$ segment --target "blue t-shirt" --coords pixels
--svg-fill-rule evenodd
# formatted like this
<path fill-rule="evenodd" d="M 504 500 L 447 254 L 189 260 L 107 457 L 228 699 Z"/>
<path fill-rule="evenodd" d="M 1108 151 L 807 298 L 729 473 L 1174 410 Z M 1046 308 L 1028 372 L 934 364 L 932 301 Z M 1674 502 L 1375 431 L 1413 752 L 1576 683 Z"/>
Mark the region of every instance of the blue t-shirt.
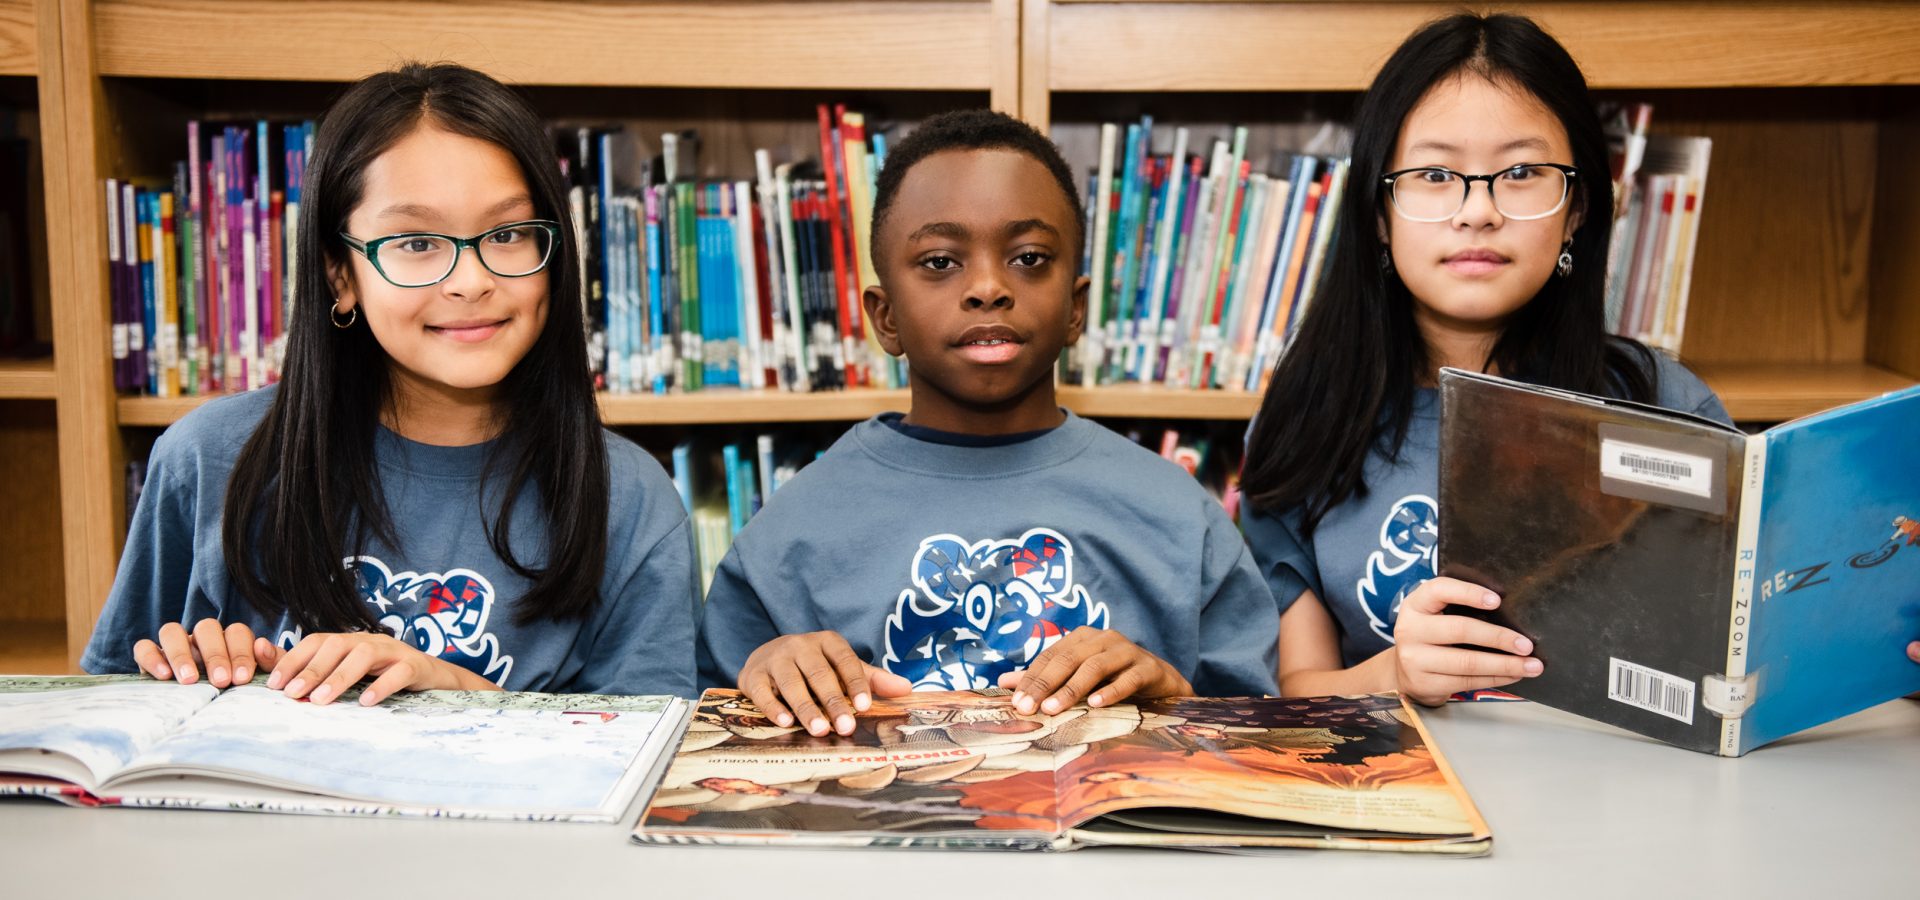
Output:
<path fill-rule="evenodd" d="M 1400 601 L 1433 575 L 1440 512 L 1437 506 L 1440 399 L 1436 388 L 1417 390 L 1407 435 L 1397 462 L 1389 461 L 1377 448 L 1368 456 L 1364 471 L 1367 494 L 1350 498 L 1324 515 L 1309 538 L 1303 538 L 1298 510 L 1267 511 L 1248 505 L 1241 519 L 1245 536 L 1283 614 L 1305 590 L 1312 590 L 1333 617 L 1339 630 L 1342 665 L 1350 668 L 1390 647 Z M 1679 363 L 1655 352 L 1659 406 L 1732 424 L 1723 404 L 1701 380 Z"/>
<path fill-rule="evenodd" d="M 843 636 L 861 658 L 929 690 L 993 687 L 1001 673 L 1025 668 L 1041 651 L 1080 626 L 1111 628 L 1168 662 L 1204 694 L 1229 696 L 1273 693 L 1277 631 L 1272 599 L 1238 532 L 1219 504 L 1182 469 L 1096 424 L 1070 414 L 1060 427 L 1010 443 L 970 447 L 917 439 L 875 417 L 857 425 L 779 491 L 736 538 L 709 588 L 701 632 L 700 671 L 703 686 L 732 686 L 751 651 L 781 635 L 831 630 Z"/>
<path fill-rule="evenodd" d="M 359 557 L 344 561 L 362 596 L 388 631 L 425 652 L 516 691 L 692 695 L 698 599 L 689 521 L 671 481 L 653 457 L 618 435 L 606 435 L 610 475 L 608 551 L 599 604 L 585 620 L 515 622 L 516 606 L 531 582 L 514 572 L 494 553 L 488 541 L 489 525 L 499 508 L 501 474 L 483 484 L 481 473 L 490 444 L 448 447 L 416 443 L 380 427 L 374 441 L 379 477 L 402 547 L 389 547 L 372 538 Z M 302 637 L 288 616 L 262 617 L 231 585 L 223 554 L 221 527 L 227 482 L 241 447 L 270 407 L 275 387 L 210 401 L 169 428 L 156 443 L 111 593 L 80 663 L 93 673 L 134 673 L 133 645 L 171 621 L 190 627 L 203 618 L 243 624 L 285 649 Z M 545 557 L 545 515 L 534 497 L 522 497 L 515 507 L 511 536 L 515 558 L 537 568 Z"/>

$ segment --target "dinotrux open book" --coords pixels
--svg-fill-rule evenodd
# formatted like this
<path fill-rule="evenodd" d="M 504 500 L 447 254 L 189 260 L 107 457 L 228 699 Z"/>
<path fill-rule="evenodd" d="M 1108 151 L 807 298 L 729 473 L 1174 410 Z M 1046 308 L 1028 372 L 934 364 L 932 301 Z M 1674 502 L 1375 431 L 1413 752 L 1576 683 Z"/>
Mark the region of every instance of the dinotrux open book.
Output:
<path fill-rule="evenodd" d="M 709 690 L 698 703 L 679 752 L 633 836 L 640 843 L 1060 850 L 1093 845 L 1161 846 L 1238 852 L 1317 847 L 1482 855 L 1492 846 L 1487 827 L 1410 707 L 1394 694 L 1305 699 L 1251 698 L 1170 698 L 1094 709 L 1080 705 L 1053 716 L 1019 714 L 1005 691 L 921 693 L 899 700 L 875 700 L 851 736 L 814 738 L 799 729 L 778 727 L 737 691 Z"/>
<path fill-rule="evenodd" d="M 256 683 L 218 690 L 206 684 L 182 685 L 134 676 L 54 677 L 0 676 L 0 796 L 38 796 L 80 806 L 147 806 L 276 812 L 610 822 L 620 819 L 658 776 L 686 718 L 687 702 L 679 698 L 449 691 L 398 694 L 372 707 L 359 706 L 356 687 L 330 706 L 317 706 Z"/>
<path fill-rule="evenodd" d="M 1442 370 L 1439 573 L 1485 586 L 1503 597 L 1498 610 L 1475 612 L 1532 638 L 1545 672 L 1506 688 L 1514 694 L 1689 749 L 1732 756 L 1920 688 L 1920 669 L 1904 652 L 1920 632 L 1920 478 L 1912 449 L 1920 446 L 1920 386 L 1795 420 L 1753 435 L 1687 415 L 1453 370 Z"/>

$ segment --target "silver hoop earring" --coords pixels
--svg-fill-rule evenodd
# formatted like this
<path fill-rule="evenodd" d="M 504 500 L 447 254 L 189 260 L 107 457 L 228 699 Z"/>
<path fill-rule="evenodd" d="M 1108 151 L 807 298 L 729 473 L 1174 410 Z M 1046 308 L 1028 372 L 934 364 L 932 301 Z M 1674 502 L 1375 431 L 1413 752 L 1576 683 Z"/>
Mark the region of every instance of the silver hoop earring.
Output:
<path fill-rule="evenodd" d="M 350 308 L 348 317 L 343 323 L 338 314 L 338 308 L 341 301 L 336 298 L 330 310 L 330 318 L 334 327 L 341 329 L 349 328 L 356 323 L 358 318 L 357 307 Z"/>
<path fill-rule="evenodd" d="M 1569 240 L 1563 247 L 1562 251 L 1557 260 L 1556 271 L 1562 278 L 1569 276 L 1573 268 L 1573 257 L 1570 250 L 1571 244 Z"/>
<path fill-rule="evenodd" d="M 1393 265 L 1390 250 L 1383 248 L 1380 258 L 1380 266 L 1383 271 L 1388 271 L 1392 269 Z"/>

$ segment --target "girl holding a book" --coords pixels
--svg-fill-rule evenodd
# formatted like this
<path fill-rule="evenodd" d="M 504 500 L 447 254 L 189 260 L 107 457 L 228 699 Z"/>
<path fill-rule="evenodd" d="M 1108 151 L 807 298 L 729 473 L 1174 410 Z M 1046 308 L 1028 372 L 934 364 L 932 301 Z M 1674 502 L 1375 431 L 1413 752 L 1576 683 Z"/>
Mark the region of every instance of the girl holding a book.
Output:
<path fill-rule="evenodd" d="M 1243 484 L 1250 508 L 1243 518 L 1246 536 L 1280 605 L 1280 685 L 1283 695 L 1341 694 L 1397 689 L 1424 703 L 1439 703 L 1455 692 L 1501 686 L 1543 671 L 1525 636 L 1485 621 L 1447 612 L 1454 605 L 1494 609 L 1501 599 L 1481 586 L 1433 575 L 1438 531 L 1438 369 L 1449 366 L 1659 405 L 1727 421 L 1723 405 L 1701 381 L 1675 361 L 1603 330 L 1603 293 L 1612 208 L 1606 141 L 1582 72 L 1560 44 L 1525 17 L 1461 14 L 1432 23 L 1411 36 L 1388 60 L 1360 104 L 1354 126 L 1352 178 L 1322 300 L 1311 305 L 1294 345 L 1279 363 L 1250 434 Z"/>

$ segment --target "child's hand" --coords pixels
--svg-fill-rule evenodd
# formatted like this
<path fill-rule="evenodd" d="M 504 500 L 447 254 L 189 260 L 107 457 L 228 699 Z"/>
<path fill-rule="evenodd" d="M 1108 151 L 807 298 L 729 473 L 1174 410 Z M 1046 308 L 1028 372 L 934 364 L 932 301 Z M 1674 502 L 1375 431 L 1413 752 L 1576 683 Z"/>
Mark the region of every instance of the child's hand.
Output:
<path fill-rule="evenodd" d="M 1513 630 L 1470 617 L 1444 614 L 1447 605 L 1459 605 L 1490 609 L 1497 607 L 1500 599 L 1482 587 L 1450 578 L 1436 578 L 1426 581 L 1402 602 L 1394 630 L 1398 688 L 1403 694 L 1423 704 L 1437 707 L 1457 692 L 1497 687 L 1540 674 L 1544 666 L 1538 659 L 1524 656 L 1533 650 L 1533 642 Z M 1469 649 L 1455 645 L 1471 645 L 1491 650 Z"/>
<path fill-rule="evenodd" d="M 1920 663 L 1920 641 L 1916 641 L 1908 644 L 1906 650 L 1910 659 L 1917 663 Z"/>
<path fill-rule="evenodd" d="M 497 690 L 499 686 L 458 666 L 430 657 L 412 646 L 383 633 L 334 633 L 309 635 L 282 656 L 268 678 L 267 686 L 295 699 L 307 695 L 315 705 L 325 705 L 338 697 L 349 687 L 370 675 L 377 676 L 358 698 L 361 706 L 371 706 L 400 690 Z"/>
<path fill-rule="evenodd" d="M 198 661 L 207 667 L 209 683 L 218 688 L 247 683 L 258 668 L 273 666 L 279 654 L 270 641 L 255 636 L 247 625 L 238 622 L 223 628 L 216 619 L 206 618 L 198 622 L 190 633 L 177 622 L 161 626 L 156 640 L 143 639 L 134 644 L 133 655 L 139 670 L 159 680 L 175 680 L 182 684 L 195 684 L 199 679 Z"/>
<path fill-rule="evenodd" d="M 1193 689 L 1188 681 L 1168 663 L 1116 632 L 1084 625 L 1046 649 L 1024 671 L 1005 673 L 999 680 L 999 687 L 1015 687 L 1013 705 L 1021 714 L 1033 714 L 1036 709 L 1050 715 L 1059 713 L 1085 698 L 1090 707 L 1108 706 L 1132 696 L 1154 697 L 1191 695 Z"/>
<path fill-rule="evenodd" d="M 886 698 L 911 694 L 911 683 L 901 676 L 863 663 L 844 638 L 832 630 L 778 637 L 755 649 L 741 668 L 738 687 L 766 715 L 783 728 L 801 721 L 810 735 L 826 736 L 830 729 L 845 737 L 855 729 L 854 712 L 867 710 L 871 701 L 870 692 Z"/>

